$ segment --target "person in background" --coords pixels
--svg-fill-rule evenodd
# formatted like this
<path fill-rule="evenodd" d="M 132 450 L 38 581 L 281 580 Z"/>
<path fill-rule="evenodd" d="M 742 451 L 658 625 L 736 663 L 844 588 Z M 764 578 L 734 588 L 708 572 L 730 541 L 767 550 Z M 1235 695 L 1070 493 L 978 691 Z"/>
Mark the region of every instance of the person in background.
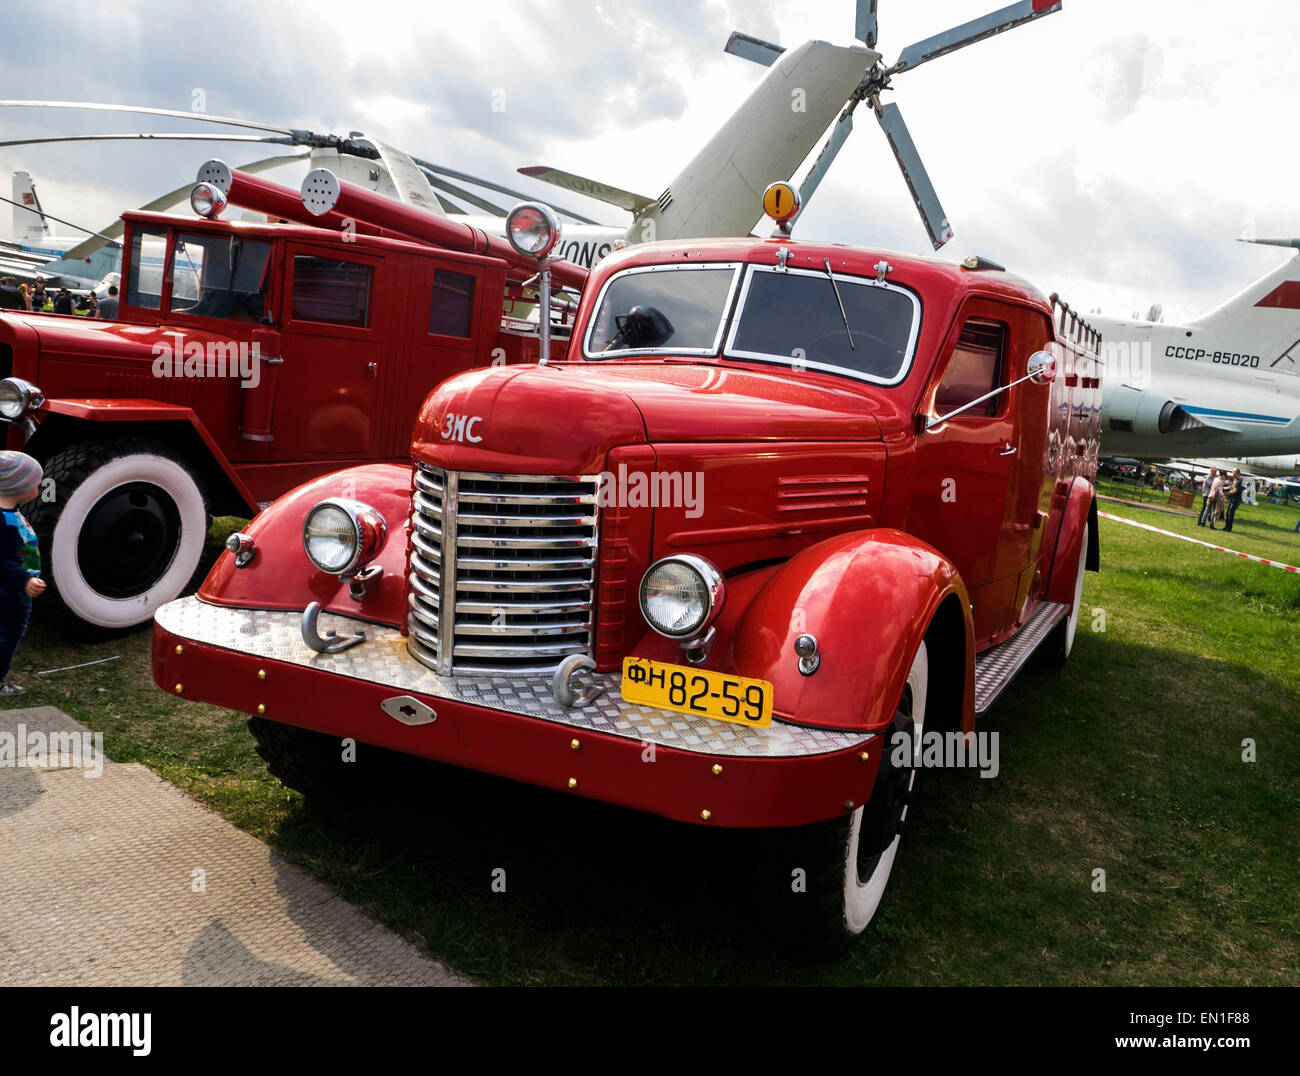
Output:
<path fill-rule="evenodd" d="M 73 315 L 73 298 L 70 292 L 65 288 L 60 288 L 54 299 L 54 305 L 53 312 L 56 314 Z"/>
<path fill-rule="evenodd" d="M 87 297 L 87 311 L 86 316 L 92 318 L 98 316 L 97 310 L 98 308 L 98 301 L 94 293 L 90 292 Z"/>
<path fill-rule="evenodd" d="M 16 283 L 11 277 L 0 278 L 0 309 L 15 310 L 23 310 L 21 295 Z"/>
<path fill-rule="evenodd" d="M 1224 531 L 1231 531 L 1236 511 L 1241 505 L 1244 492 L 1244 484 L 1238 467 L 1229 478 L 1224 490 L 1226 501 L 1226 514 L 1224 526 Z"/>
<path fill-rule="evenodd" d="M 104 319 L 118 319 L 118 289 L 116 285 L 110 285 L 107 296 L 103 301 L 98 303 L 98 311 L 94 316 Z"/>
<path fill-rule="evenodd" d="M 23 309 L 31 311 L 31 299 L 28 285 L 25 283 L 21 283 L 18 288 L 21 300 L 23 304 Z"/>
<path fill-rule="evenodd" d="M 1201 487 L 1201 491 L 1203 498 L 1202 510 L 1198 519 L 1198 526 L 1205 526 L 1207 521 L 1207 516 L 1210 503 L 1210 490 L 1218 473 L 1216 468 L 1211 468 L 1203 482 Z"/>
<path fill-rule="evenodd" d="M 24 516 L 16 510 L 18 504 L 36 500 L 44 473 L 38 461 L 23 452 L 1 451 L 0 456 L 0 697 L 22 694 L 24 689 L 7 681 L 14 655 L 25 633 L 32 606 L 32 600 L 44 592 L 46 584 L 40 577 L 40 554 L 36 535 Z"/>
<path fill-rule="evenodd" d="M 1215 470 L 1208 497 L 1208 525 L 1210 529 L 1215 529 L 1214 522 L 1219 515 L 1223 508 L 1224 497 L 1223 492 L 1224 485 L 1222 476 Z"/>

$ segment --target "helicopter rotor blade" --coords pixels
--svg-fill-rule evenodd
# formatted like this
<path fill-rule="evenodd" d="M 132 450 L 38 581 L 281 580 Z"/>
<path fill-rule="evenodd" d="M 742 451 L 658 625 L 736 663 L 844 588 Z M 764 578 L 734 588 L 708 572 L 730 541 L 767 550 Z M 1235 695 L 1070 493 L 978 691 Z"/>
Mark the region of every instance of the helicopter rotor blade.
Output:
<path fill-rule="evenodd" d="M 953 231 L 897 105 L 890 103 L 883 106 L 878 113 L 878 120 L 888 140 L 934 248 L 938 249 L 952 237 Z"/>
<path fill-rule="evenodd" d="M 88 102 L 20 100 L 5 99 L 0 101 L 0 107 L 27 107 L 58 108 L 136 113 L 190 119 L 201 122 L 216 123 L 272 132 L 285 135 L 294 135 L 293 129 L 230 117 L 212 116 L 199 112 Z"/>
<path fill-rule="evenodd" d="M 425 170 L 455 179 L 459 179 L 485 189 L 507 194 L 524 201 L 539 201 L 537 196 L 500 185 L 466 173 L 447 168 L 419 158 L 412 157 L 413 162 Z M 548 200 L 543 199 L 553 210 L 581 223 L 597 225 L 599 222 L 574 211 L 563 208 Z"/>
<path fill-rule="evenodd" d="M 425 170 L 426 177 L 431 186 L 438 192 L 444 192 L 458 196 L 480 210 L 497 216 L 504 217 L 508 214 L 508 210 L 476 195 L 466 189 L 441 178 L 438 174 Z M 465 214 L 466 210 L 459 208 L 447 211 Z M 439 200 L 446 203 L 442 193 L 438 193 Z"/>
<path fill-rule="evenodd" d="M 724 47 L 724 51 L 740 58 L 754 62 L 766 67 L 772 65 L 786 49 L 775 44 L 737 31 L 733 31 Z"/>
<path fill-rule="evenodd" d="M 876 45 L 878 29 L 877 22 L 877 0 L 857 0 L 854 37 L 864 42 L 868 48 L 874 49 Z"/>
<path fill-rule="evenodd" d="M 854 103 L 843 111 L 832 128 L 831 133 L 799 188 L 800 202 L 800 211 L 805 210 L 813 195 L 852 131 L 853 127 L 852 115 Z"/>
<path fill-rule="evenodd" d="M 207 133 L 155 133 L 135 132 L 131 133 L 52 136 L 27 139 L 0 141 L 0 148 L 17 146 L 84 141 L 143 140 L 174 141 L 214 141 L 267 143 L 287 145 L 295 145 L 295 141 L 288 137 Z"/>
<path fill-rule="evenodd" d="M 909 45 L 903 50 L 892 70 L 899 72 L 912 69 L 926 62 L 1005 31 L 1061 10 L 1063 0 L 1021 0 L 1008 6 Z"/>

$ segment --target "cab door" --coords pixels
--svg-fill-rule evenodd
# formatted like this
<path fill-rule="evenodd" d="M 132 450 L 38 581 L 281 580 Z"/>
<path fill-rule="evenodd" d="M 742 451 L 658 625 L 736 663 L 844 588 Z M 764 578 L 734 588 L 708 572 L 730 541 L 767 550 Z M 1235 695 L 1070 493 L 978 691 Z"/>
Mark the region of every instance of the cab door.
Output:
<path fill-rule="evenodd" d="M 953 562 L 965 582 L 972 602 L 977 644 L 986 644 L 1014 625 L 1018 570 L 1009 569 L 1008 539 L 1020 521 L 1011 517 L 1021 448 L 1012 389 L 919 435 L 916 451 L 917 469 L 909 506 L 908 529 L 937 548 Z M 922 400 L 922 417 L 941 417 L 1010 382 L 1013 365 L 1012 329 L 1006 306 L 987 300 L 968 300 L 955 323 Z"/>
<path fill-rule="evenodd" d="M 389 281 L 395 270 L 374 256 L 300 242 L 290 242 L 285 255 L 285 318 L 280 341 L 282 364 L 278 367 L 271 457 L 280 460 L 374 458 L 383 418 L 377 412 L 379 366 L 384 327 L 392 315 L 393 298 Z"/>
<path fill-rule="evenodd" d="M 484 276 L 487 260 L 449 257 L 413 257 L 407 279 L 407 290 L 404 300 L 405 314 L 381 363 L 382 405 L 386 421 L 381 437 L 382 455 L 393 458 L 409 456 L 411 433 L 419 408 L 430 391 L 447 378 L 474 367 L 483 341 L 494 337 L 499 317 L 499 298 L 504 281 L 497 283 L 498 306 L 493 307 L 488 296 L 490 285 Z M 484 329 L 483 313 L 491 314 L 490 337 Z"/>

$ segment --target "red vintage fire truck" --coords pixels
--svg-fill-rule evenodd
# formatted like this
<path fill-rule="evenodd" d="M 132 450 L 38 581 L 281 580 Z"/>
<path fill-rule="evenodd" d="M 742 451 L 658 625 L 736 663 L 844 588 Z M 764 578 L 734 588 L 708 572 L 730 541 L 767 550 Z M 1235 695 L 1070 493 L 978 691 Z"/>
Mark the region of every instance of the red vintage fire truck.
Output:
<path fill-rule="evenodd" d="M 408 210 L 383 228 L 304 204 L 303 194 L 210 161 L 201 169 L 192 204 L 206 217 L 126 212 L 119 317 L 113 321 L 6 312 L 0 319 L 0 419 L 8 423 L 7 446 L 40 458 L 49 481 L 28 514 L 41 541 L 48 591 L 40 606 L 72 628 L 123 629 L 148 621 L 159 606 L 182 592 L 196 572 L 213 515 L 253 516 L 259 507 L 309 478 L 364 461 L 404 460 L 420 399 L 442 379 L 468 368 L 536 359 L 536 330 L 502 312 L 523 297 L 521 270 L 534 271 L 505 241 L 461 224 Z M 226 201 L 287 223 L 256 223 L 219 219 Z M 565 264 L 563 280 L 580 287 L 587 270 Z"/>
<path fill-rule="evenodd" d="M 277 501 L 231 542 L 197 594 L 168 603 L 156 614 L 152 675 L 164 691 L 244 711 L 273 774 L 310 794 L 343 788 L 359 769 L 339 747 L 344 738 L 633 808 L 697 826 L 774 830 L 773 893 L 802 932 L 828 945 L 852 939 L 871 921 L 890 873 L 913 784 L 915 756 L 891 749 L 938 728 L 965 734 L 1035 650 L 1062 662 L 1074 645 L 1085 569 L 1099 568 L 1094 486 L 1101 400 L 1097 335 L 1063 304 L 979 258 L 964 264 L 778 237 L 636 246 L 600 262 L 584 290 L 565 360 L 460 373 L 434 390 L 418 409 L 408 463 L 352 468 L 309 482 Z"/>

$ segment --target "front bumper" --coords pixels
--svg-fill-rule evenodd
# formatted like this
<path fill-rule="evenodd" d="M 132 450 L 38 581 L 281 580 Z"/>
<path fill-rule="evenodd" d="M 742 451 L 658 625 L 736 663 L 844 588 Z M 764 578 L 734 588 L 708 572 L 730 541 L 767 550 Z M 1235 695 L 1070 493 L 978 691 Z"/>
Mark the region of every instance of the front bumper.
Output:
<path fill-rule="evenodd" d="M 328 734 L 688 821 L 728 827 L 773 827 L 806 824 L 840 816 L 862 803 L 873 784 L 883 742 L 878 735 L 812 729 L 775 721 L 770 729 L 757 729 L 623 702 L 617 673 L 597 676 L 606 690 L 591 705 L 566 709 L 554 700 L 548 676 L 440 676 L 408 656 L 405 637 L 395 629 L 325 612 L 319 621 L 322 632 L 365 633 L 366 642 L 336 655 L 316 654 L 301 641 L 301 613 L 217 606 L 189 596 L 164 605 L 156 613 L 153 658 L 154 682 L 169 692 Z M 414 727 L 392 719 L 380 704 L 401 695 L 410 695 L 436 711 L 435 721 Z"/>

